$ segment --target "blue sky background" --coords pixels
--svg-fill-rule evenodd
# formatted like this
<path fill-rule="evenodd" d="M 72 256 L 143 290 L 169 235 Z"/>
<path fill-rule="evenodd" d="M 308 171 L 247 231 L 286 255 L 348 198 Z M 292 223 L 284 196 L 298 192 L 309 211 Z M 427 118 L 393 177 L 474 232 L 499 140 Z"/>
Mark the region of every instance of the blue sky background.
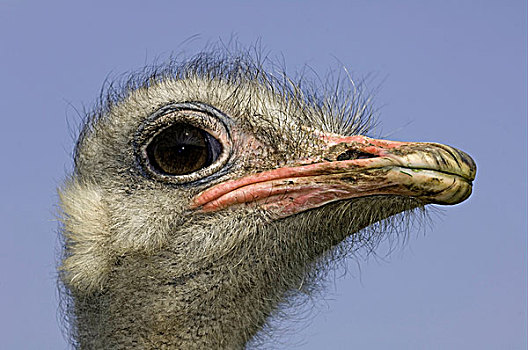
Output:
<path fill-rule="evenodd" d="M 72 127 L 79 121 L 75 110 L 92 106 L 106 77 L 140 68 L 154 59 L 183 51 L 193 54 L 209 42 L 226 41 L 234 35 L 246 46 L 260 39 L 263 47 L 275 55 L 283 55 L 288 70 L 293 73 L 307 64 L 324 77 L 326 70 L 344 65 L 357 77 L 373 76 L 372 89 L 381 86 L 375 98 L 382 122 L 378 134 L 405 141 L 435 141 L 455 146 L 473 155 L 479 167 L 472 198 L 457 206 L 444 208 L 432 218 L 432 226 L 413 232 L 407 245 L 386 258 L 347 264 L 349 273 L 337 272 L 324 295 L 311 306 L 311 322 L 283 322 L 295 333 L 281 333 L 272 348 L 323 349 L 526 349 L 527 345 L 527 201 L 527 36 L 526 1 L 250 1 L 92 1 L 88 2 L 0 0 L 0 144 L 1 156 L 0 315 L 1 349 L 67 349 L 58 324 L 55 272 L 57 245 L 55 212 L 56 188 L 71 167 Z M 183 42 L 194 35 L 199 35 L 189 43 Z"/>

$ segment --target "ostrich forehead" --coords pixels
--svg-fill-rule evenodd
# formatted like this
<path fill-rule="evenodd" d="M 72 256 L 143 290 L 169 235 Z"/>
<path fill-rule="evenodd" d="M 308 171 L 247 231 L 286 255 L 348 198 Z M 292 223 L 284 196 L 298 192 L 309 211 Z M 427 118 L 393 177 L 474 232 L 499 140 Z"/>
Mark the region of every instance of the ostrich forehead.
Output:
<path fill-rule="evenodd" d="M 274 93 L 265 85 L 260 85 L 255 81 L 227 81 L 220 79 L 197 76 L 191 78 L 181 79 L 165 79 L 153 85 L 130 91 L 129 96 L 111 108 L 108 115 L 109 119 L 121 124 L 135 126 L 151 113 L 168 104 L 178 102 L 202 102 L 215 107 L 228 115 L 237 122 L 243 123 L 248 120 L 255 124 L 264 123 L 284 124 L 286 118 L 292 121 L 302 121 L 303 111 L 311 106 L 298 104 L 300 100 L 295 104 L 288 100 L 284 94 Z"/>

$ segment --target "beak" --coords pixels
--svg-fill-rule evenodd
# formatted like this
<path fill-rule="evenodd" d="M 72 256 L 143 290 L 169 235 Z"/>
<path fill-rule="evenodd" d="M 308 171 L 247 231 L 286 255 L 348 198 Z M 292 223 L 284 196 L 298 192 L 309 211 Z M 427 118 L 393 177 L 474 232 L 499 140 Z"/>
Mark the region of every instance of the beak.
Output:
<path fill-rule="evenodd" d="M 333 134 L 319 134 L 321 148 L 320 155 L 314 158 L 298 160 L 283 167 L 254 174 L 215 185 L 196 196 L 191 205 L 195 209 L 208 212 L 234 206 L 255 204 L 279 217 L 286 217 L 336 201 L 354 198 L 378 195 L 415 197 L 427 204 L 453 205 L 462 202 L 470 196 L 476 171 L 476 164 L 469 155 L 457 149 L 436 143 L 399 142 L 374 139 L 359 135 L 345 137 Z"/>

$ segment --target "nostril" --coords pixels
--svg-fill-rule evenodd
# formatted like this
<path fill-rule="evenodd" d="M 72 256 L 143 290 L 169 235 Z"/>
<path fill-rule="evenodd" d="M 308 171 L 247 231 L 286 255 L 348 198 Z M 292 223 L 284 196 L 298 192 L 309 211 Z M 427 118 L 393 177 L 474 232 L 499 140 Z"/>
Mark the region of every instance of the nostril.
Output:
<path fill-rule="evenodd" d="M 375 155 L 355 150 L 347 150 L 339 155 L 336 159 L 338 161 L 348 160 L 359 159 L 363 159 L 374 158 L 377 156 Z"/>

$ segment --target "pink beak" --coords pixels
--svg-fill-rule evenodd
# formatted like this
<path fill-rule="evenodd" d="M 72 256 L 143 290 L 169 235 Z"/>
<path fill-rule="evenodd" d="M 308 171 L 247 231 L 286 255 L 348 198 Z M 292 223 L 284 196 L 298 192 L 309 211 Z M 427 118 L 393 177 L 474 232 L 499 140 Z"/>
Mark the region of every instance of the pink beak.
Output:
<path fill-rule="evenodd" d="M 422 200 L 426 204 L 432 203 L 450 205 L 460 203 L 469 197 L 476 171 L 476 164 L 468 154 L 451 147 L 435 143 L 399 142 L 373 139 L 363 136 L 351 136 L 345 137 L 333 134 L 322 134 L 320 138 L 322 142 L 320 156 L 291 163 L 287 166 L 266 171 L 227 181 L 209 188 L 195 197 L 192 203 L 193 208 L 206 212 L 215 211 L 238 205 L 255 205 L 269 211 L 278 217 L 285 217 L 333 202 L 347 199 L 377 195 L 409 196 Z"/>

